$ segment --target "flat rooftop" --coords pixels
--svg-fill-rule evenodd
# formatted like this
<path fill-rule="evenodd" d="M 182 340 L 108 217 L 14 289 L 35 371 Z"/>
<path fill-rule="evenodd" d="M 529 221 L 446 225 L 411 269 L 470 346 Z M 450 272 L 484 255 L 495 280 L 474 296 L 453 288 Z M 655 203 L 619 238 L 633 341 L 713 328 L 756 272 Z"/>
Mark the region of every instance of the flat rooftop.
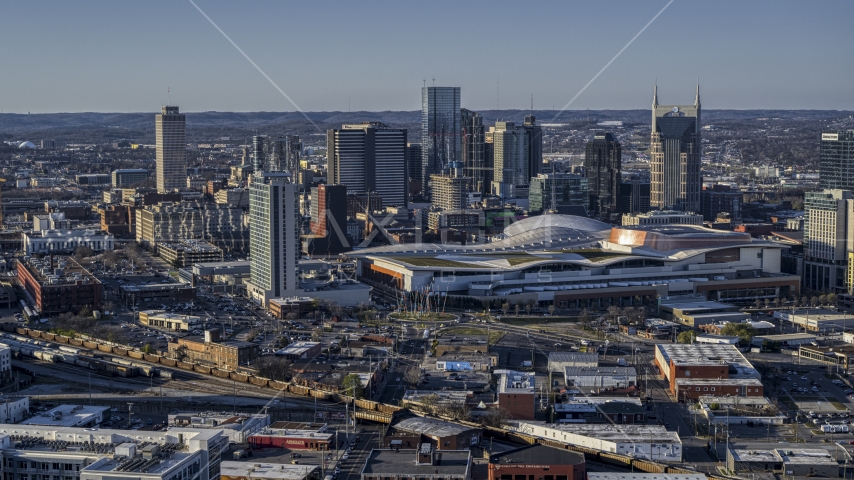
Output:
<path fill-rule="evenodd" d="M 784 461 L 777 451 L 771 450 L 738 449 L 730 449 L 731 455 L 736 462 L 764 462 L 771 463 Z"/>
<path fill-rule="evenodd" d="M 559 448 L 539 444 L 535 444 L 491 455 L 488 463 L 499 464 L 553 465 L 577 465 L 585 463 L 585 458 L 582 453 L 574 452 Z"/>
<path fill-rule="evenodd" d="M 716 385 L 720 385 L 724 384 L 729 385 L 752 386 L 762 386 L 762 382 L 757 378 L 731 378 L 717 379 L 702 379 L 680 378 L 676 378 L 676 384 L 680 386 L 693 386 Z"/>
<path fill-rule="evenodd" d="M 390 475 L 401 474 L 409 477 L 441 475 L 465 477 L 469 475 L 471 456 L 469 451 L 465 450 L 454 451 L 444 450 L 438 450 L 433 453 L 435 459 L 434 464 L 417 464 L 413 461 L 416 457 L 416 450 L 372 450 L 361 473 L 363 474 Z"/>
<path fill-rule="evenodd" d="M 498 383 L 498 393 L 534 393 L 536 386 L 536 379 L 534 374 L 529 372 L 520 372 L 509 370 L 497 370 L 493 373 L 500 375 Z"/>
<path fill-rule="evenodd" d="M 770 403 L 769 399 L 765 397 L 720 396 L 710 395 L 703 395 L 698 398 L 698 403 L 707 404 L 717 403 L 723 405 L 734 405 L 756 407 L 769 405 Z"/>
<path fill-rule="evenodd" d="M 237 478 L 241 477 L 249 479 L 255 478 L 283 480 L 301 480 L 308 477 L 314 472 L 319 469 L 318 465 L 258 463 L 255 461 L 239 462 L 233 461 L 222 461 L 220 465 L 221 475 L 233 478 Z"/>
<path fill-rule="evenodd" d="M 576 423 L 550 424 L 543 422 L 530 421 L 520 422 L 514 422 L 517 430 L 526 431 L 526 425 L 532 425 L 602 440 L 618 442 L 638 442 L 671 443 L 682 444 L 677 432 L 668 431 L 665 426 L 634 424 L 622 424 L 618 425 L 606 424 L 580 424 Z"/>
<path fill-rule="evenodd" d="M 810 341 L 816 339 L 816 335 L 812 334 L 802 333 L 793 333 L 789 334 L 784 334 L 762 335 L 755 336 L 754 339 L 766 339 L 772 341 L 784 342 L 787 341 L 795 341 L 799 340 Z"/>
<path fill-rule="evenodd" d="M 395 429 L 408 432 L 421 434 L 432 437 L 447 437 L 461 434 L 473 428 L 462 425 L 430 418 L 418 417 L 410 417 L 399 422 L 393 425 Z"/>
<path fill-rule="evenodd" d="M 74 259 L 70 257 L 54 255 L 52 265 L 51 262 L 51 256 L 47 256 L 41 260 L 34 257 L 18 265 L 23 265 L 41 284 L 54 286 L 75 284 L 79 281 L 85 284 L 100 283 L 100 281 L 86 269 L 77 263 Z"/>
<path fill-rule="evenodd" d="M 126 473 L 132 472 L 161 475 L 182 464 L 188 458 L 194 455 L 196 452 L 177 451 L 167 453 L 167 456 L 151 461 L 153 465 L 147 463 L 143 463 L 129 470 L 126 465 L 127 459 L 120 457 L 113 458 L 105 457 L 86 467 L 82 470 L 92 472 L 112 472 L 116 471 Z M 167 450 L 161 448 L 161 455 Z M 140 452 L 138 449 L 137 453 L 139 457 Z"/>
<path fill-rule="evenodd" d="M 662 356 L 666 364 L 672 362 L 678 366 L 703 365 L 716 365 L 727 364 L 737 370 L 737 375 L 742 377 L 759 378 L 759 374 L 752 365 L 734 345 L 726 344 L 657 344 L 656 349 Z"/>
<path fill-rule="evenodd" d="M 838 465 L 837 461 L 833 459 L 832 455 L 827 450 L 821 449 L 777 449 L 776 452 L 782 459 L 785 464 L 789 464 Z"/>
<path fill-rule="evenodd" d="M 65 427 L 73 427 L 85 425 L 95 422 L 104 411 L 109 411 L 109 407 L 99 406 L 67 405 L 61 405 L 46 412 L 34 416 L 21 422 L 21 425 L 35 425 Z"/>
<path fill-rule="evenodd" d="M 548 356 L 548 360 L 550 363 L 555 362 L 586 362 L 598 364 L 599 358 L 598 353 L 588 353 L 566 352 L 550 352 Z"/>
<path fill-rule="evenodd" d="M 565 368 L 565 377 L 582 376 L 636 376 L 637 374 L 635 367 L 606 366 L 592 367 L 581 367 L 569 366 Z"/>
<path fill-rule="evenodd" d="M 613 472 L 587 472 L 587 479 L 590 480 L 705 480 L 708 478 L 703 474 L 675 474 L 653 473 L 635 473 Z"/>
<path fill-rule="evenodd" d="M 276 355 L 293 355 L 300 356 L 304 354 L 313 348 L 314 348 L 321 344 L 319 342 L 299 341 L 301 342 L 295 342 L 275 352 Z"/>

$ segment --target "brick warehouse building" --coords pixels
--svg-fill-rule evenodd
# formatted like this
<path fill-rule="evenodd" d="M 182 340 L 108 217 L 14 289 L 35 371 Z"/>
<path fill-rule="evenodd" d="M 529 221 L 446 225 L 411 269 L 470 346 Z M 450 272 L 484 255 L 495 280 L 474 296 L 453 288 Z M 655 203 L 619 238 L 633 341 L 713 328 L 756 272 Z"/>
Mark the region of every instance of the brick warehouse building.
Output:
<path fill-rule="evenodd" d="M 695 399 L 702 395 L 764 396 L 764 389 L 761 382 L 761 376 L 735 346 L 728 344 L 657 344 L 655 352 L 655 363 L 670 385 L 670 392 L 680 400 L 687 399 Z"/>
<path fill-rule="evenodd" d="M 102 283 L 94 276 L 70 257 L 55 257 L 51 255 L 41 260 L 32 258 L 26 262 L 19 262 L 17 266 L 18 280 L 28 299 L 35 306 L 39 313 L 44 315 L 59 314 L 67 312 L 78 312 L 85 307 L 91 310 L 100 310 L 104 294 Z"/>
<path fill-rule="evenodd" d="M 586 476 L 586 468 L 585 459 L 583 454 L 539 444 L 535 444 L 489 456 L 488 480 L 512 480 L 516 479 L 551 480 L 584 480 Z"/>
<path fill-rule="evenodd" d="M 536 400 L 536 385 L 535 376 L 530 372 L 518 372 L 510 370 L 497 370 L 493 373 L 499 375 L 497 391 L 497 399 L 498 407 L 508 413 L 512 419 L 521 420 L 532 420 L 535 418 Z"/>

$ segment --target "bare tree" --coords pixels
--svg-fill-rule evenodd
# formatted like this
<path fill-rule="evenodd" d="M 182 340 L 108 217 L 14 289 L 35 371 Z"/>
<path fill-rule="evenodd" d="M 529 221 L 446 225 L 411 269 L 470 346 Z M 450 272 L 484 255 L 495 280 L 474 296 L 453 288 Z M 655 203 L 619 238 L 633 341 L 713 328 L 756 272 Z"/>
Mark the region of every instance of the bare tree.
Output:
<path fill-rule="evenodd" d="M 408 368 L 407 368 L 404 374 L 404 380 L 411 385 L 417 386 L 421 379 L 421 369 L 417 366 L 413 366 Z"/>
<path fill-rule="evenodd" d="M 548 311 L 550 315 L 554 315 L 556 308 L 554 304 L 552 304 L 548 306 Z"/>
<path fill-rule="evenodd" d="M 499 408 L 491 409 L 487 414 L 478 417 L 480 420 L 482 425 L 486 426 L 499 428 L 505 426 L 506 422 L 511 419 L 511 415 L 506 410 Z"/>
<path fill-rule="evenodd" d="M 510 309 L 510 305 L 508 302 L 504 302 L 501 306 L 501 308 L 504 313 L 504 315 L 507 315 Z"/>
<path fill-rule="evenodd" d="M 578 317 L 579 321 L 585 328 L 589 327 L 592 320 L 592 316 L 590 311 L 585 307 L 580 313 Z"/>
<path fill-rule="evenodd" d="M 520 312 L 521 306 L 519 303 L 516 303 L 514 309 L 515 307 L 515 315 L 518 316 Z"/>

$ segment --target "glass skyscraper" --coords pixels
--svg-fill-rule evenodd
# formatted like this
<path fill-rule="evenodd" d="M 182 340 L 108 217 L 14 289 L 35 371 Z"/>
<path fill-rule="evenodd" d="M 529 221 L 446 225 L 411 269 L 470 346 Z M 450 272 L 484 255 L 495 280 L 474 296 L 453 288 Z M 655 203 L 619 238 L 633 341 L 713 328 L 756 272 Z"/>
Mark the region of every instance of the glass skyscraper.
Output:
<path fill-rule="evenodd" d="M 700 212 L 702 176 L 701 171 L 701 106 L 698 86 L 694 105 L 659 105 L 656 87 L 652 107 L 652 120 L 650 149 L 651 165 L 651 208 L 661 210 L 674 210 L 692 212 Z"/>
<path fill-rule="evenodd" d="M 831 189 L 854 190 L 854 130 L 834 132 L 822 132 L 821 137 L 819 170 L 820 168 L 820 189 Z"/>
<path fill-rule="evenodd" d="M 612 213 L 617 213 L 617 202 L 621 181 L 621 146 L 612 133 L 596 133 L 592 142 L 587 143 L 585 150 L 585 157 L 584 164 L 586 175 L 588 179 L 590 213 L 599 218 L 606 218 Z"/>
<path fill-rule="evenodd" d="M 432 174 L 441 173 L 449 163 L 462 160 L 461 128 L 460 87 L 426 87 L 422 87 L 422 171 L 421 178 L 426 182 Z"/>

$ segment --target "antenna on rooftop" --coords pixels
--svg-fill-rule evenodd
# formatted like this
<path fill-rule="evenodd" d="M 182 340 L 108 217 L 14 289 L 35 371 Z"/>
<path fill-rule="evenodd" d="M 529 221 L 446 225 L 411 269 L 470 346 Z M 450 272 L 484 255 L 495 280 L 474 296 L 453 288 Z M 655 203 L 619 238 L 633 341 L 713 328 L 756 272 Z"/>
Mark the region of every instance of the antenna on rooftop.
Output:
<path fill-rule="evenodd" d="M 170 94 L 170 87 L 167 87 L 167 105 L 171 105 Z"/>
<path fill-rule="evenodd" d="M 434 77 L 436 76 L 432 77 L 433 87 L 435 87 L 435 83 L 436 77 Z"/>

